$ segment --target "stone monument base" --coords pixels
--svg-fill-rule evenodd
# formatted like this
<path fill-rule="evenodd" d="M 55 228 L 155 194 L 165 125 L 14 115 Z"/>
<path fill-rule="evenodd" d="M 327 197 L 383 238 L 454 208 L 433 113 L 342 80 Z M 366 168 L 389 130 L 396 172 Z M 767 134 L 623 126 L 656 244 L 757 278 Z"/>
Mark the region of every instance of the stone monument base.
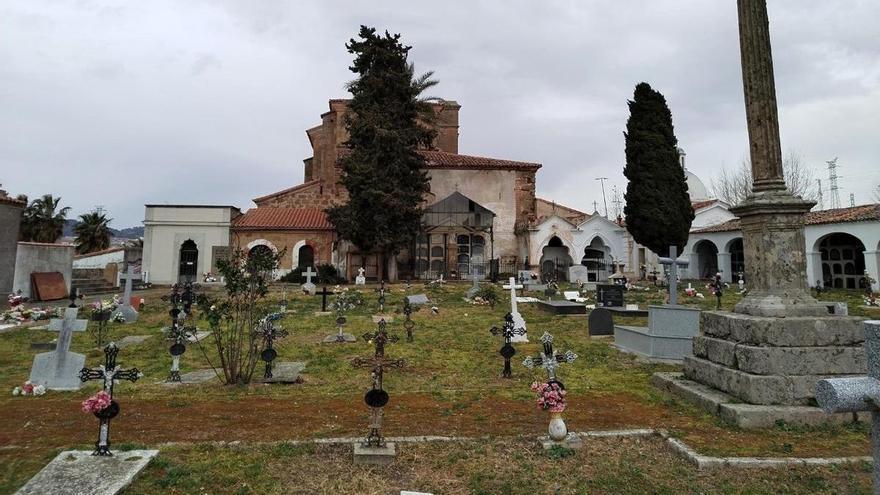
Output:
<path fill-rule="evenodd" d="M 115 451 L 111 457 L 93 456 L 91 451 L 65 451 L 60 453 L 44 468 L 15 493 L 19 495 L 40 494 L 67 495 L 90 494 L 113 495 L 121 491 L 130 484 L 141 470 L 158 454 L 159 450 L 133 450 L 131 451 Z"/>
<path fill-rule="evenodd" d="M 359 465 L 387 465 L 392 463 L 396 456 L 396 446 L 394 442 L 386 442 L 384 447 L 366 447 L 359 442 L 354 444 L 354 464 Z"/>
<path fill-rule="evenodd" d="M 328 335 L 323 339 L 322 343 L 347 343 L 356 342 L 357 340 L 355 336 L 348 333 L 344 333 L 340 336 L 339 334 L 334 334 Z"/>
<path fill-rule="evenodd" d="M 697 382 L 685 378 L 682 373 L 670 372 L 654 373 L 651 379 L 652 385 L 661 390 L 677 396 L 693 404 L 710 413 L 717 415 L 727 422 L 745 429 L 767 428 L 774 427 L 778 421 L 796 425 L 819 425 L 825 423 L 847 423 L 857 419 L 861 421 L 869 421 L 870 413 L 849 413 L 827 414 L 817 407 L 802 405 L 757 405 L 743 403 L 733 396 Z"/>
<path fill-rule="evenodd" d="M 580 436 L 574 433 L 568 433 L 567 437 L 561 441 L 557 441 L 553 440 L 548 437 L 541 437 L 539 440 L 544 450 L 549 450 L 556 446 L 571 449 L 583 449 L 583 442 Z"/>

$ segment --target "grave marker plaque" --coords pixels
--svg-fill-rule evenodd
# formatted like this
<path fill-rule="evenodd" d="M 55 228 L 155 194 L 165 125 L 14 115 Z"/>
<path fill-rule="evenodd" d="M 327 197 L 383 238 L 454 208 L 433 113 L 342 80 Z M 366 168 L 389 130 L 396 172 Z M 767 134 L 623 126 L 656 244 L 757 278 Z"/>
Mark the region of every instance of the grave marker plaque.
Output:
<path fill-rule="evenodd" d="M 624 287 L 617 285 L 612 285 L 604 284 L 599 286 L 598 284 L 596 294 L 598 303 L 604 307 L 624 307 Z"/>

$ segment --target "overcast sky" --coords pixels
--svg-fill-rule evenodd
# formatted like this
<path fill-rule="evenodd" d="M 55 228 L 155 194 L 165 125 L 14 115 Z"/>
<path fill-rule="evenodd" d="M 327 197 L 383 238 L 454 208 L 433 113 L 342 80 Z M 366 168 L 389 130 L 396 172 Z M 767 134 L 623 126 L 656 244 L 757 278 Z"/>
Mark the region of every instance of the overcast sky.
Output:
<path fill-rule="evenodd" d="M 351 58 L 344 45 L 362 23 L 402 34 L 418 72 L 433 70 L 440 84 L 432 94 L 460 102 L 460 153 L 543 163 L 537 179 L 538 195 L 585 211 L 602 198 L 596 177 L 605 176 L 610 209 L 612 185 L 625 189 L 623 132 L 634 85 L 645 80 L 667 97 L 680 145 L 686 150 L 688 167 L 708 184 L 720 168 L 738 165 L 748 150 L 739 61 L 735 0 L 599 1 L 441 1 L 171 1 L 127 2 L 6 0 L 0 6 L 0 181 L 11 194 L 59 194 L 76 216 L 102 204 L 118 227 L 141 225 L 145 203 L 229 204 L 248 209 L 253 198 L 302 182 L 302 159 L 312 154 L 304 130 L 317 124 L 330 98 L 345 97 Z M 798 151 L 827 189 L 826 160 L 838 157 L 842 203 L 871 201 L 871 189 L 880 183 L 880 1 L 769 0 L 769 8 L 783 148 Z"/>

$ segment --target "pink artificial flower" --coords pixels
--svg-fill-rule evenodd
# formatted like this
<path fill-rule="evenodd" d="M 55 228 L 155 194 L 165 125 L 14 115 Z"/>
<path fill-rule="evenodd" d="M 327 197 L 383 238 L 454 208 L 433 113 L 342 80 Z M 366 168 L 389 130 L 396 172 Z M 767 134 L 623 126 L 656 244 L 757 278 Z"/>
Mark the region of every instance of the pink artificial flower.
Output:
<path fill-rule="evenodd" d="M 111 400 L 109 394 L 105 391 L 102 390 L 82 402 L 82 411 L 85 413 L 97 413 L 109 407 Z"/>
<path fill-rule="evenodd" d="M 22 393 L 25 395 L 29 395 L 33 393 L 34 385 L 29 381 L 27 381 L 23 384 L 22 389 Z"/>

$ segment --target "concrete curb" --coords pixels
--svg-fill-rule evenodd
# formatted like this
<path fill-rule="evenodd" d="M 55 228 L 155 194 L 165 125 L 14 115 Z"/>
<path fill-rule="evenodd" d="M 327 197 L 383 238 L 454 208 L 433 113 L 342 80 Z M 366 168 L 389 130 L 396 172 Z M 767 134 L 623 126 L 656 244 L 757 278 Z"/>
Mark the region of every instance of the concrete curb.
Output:
<path fill-rule="evenodd" d="M 873 457 L 867 456 L 817 458 L 801 458 L 789 457 L 775 458 L 753 457 L 716 457 L 701 455 L 681 440 L 670 436 L 665 430 L 651 429 L 630 429 L 626 430 L 616 430 L 573 432 L 577 436 L 584 438 L 642 437 L 660 437 L 670 449 L 699 470 L 727 467 L 728 468 L 779 468 L 795 466 L 823 466 L 853 464 L 861 462 L 873 463 Z M 336 438 L 326 438 L 269 442 L 248 442 L 242 441 L 220 442 L 206 442 L 216 446 L 267 445 L 289 444 L 294 445 L 316 444 L 327 445 L 349 445 L 362 441 L 361 437 L 338 437 Z M 404 443 L 449 442 L 486 440 L 491 437 L 431 436 L 407 436 L 403 437 L 385 437 L 388 442 Z M 192 445 L 192 442 L 170 442 L 161 444 L 160 447 L 171 446 Z"/>

